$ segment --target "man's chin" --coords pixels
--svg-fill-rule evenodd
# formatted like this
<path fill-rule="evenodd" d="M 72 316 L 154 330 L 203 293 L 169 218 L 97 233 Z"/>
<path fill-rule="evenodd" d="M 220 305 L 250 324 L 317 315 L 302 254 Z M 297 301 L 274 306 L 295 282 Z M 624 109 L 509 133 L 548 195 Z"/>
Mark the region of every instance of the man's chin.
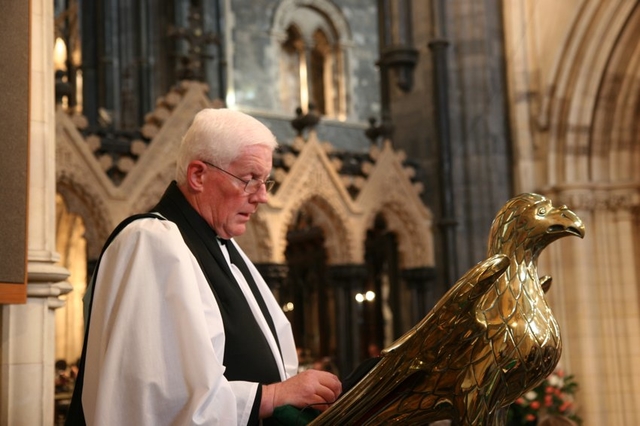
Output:
<path fill-rule="evenodd" d="M 232 238 L 237 237 L 245 233 L 246 229 L 246 224 L 236 224 L 229 232 Z"/>

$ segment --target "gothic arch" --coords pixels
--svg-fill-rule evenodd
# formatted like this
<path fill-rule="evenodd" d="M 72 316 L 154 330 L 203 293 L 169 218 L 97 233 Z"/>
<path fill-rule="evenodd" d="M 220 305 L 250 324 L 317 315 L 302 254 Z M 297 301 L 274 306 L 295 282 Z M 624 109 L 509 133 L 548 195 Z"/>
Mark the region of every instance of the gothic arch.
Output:
<path fill-rule="evenodd" d="M 325 194 L 308 192 L 305 196 L 297 198 L 282 213 L 282 225 L 279 230 L 277 238 L 282 242 L 278 245 L 284 249 L 286 248 L 286 237 L 289 227 L 293 222 L 296 213 L 304 206 L 312 212 L 317 225 L 321 227 L 324 233 L 325 239 L 325 245 L 327 252 L 327 263 L 330 265 L 354 262 L 353 255 L 351 248 L 353 245 L 353 236 L 347 225 L 350 221 L 347 215 L 336 205 L 334 197 L 328 196 Z M 281 257 L 284 259 L 284 250 Z"/>
<path fill-rule="evenodd" d="M 290 24 L 295 21 L 292 17 L 298 9 L 306 7 L 317 11 L 326 17 L 326 18 L 332 25 L 334 29 L 333 34 L 337 39 L 340 44 L 345 46 L 351 44 L 351 34 L 348 23 L 341 10 L 328 0 L 283 0 L 275 11 L 272 28 L 272 32 L 275 38 L 282 42 L 286 37 L 286 32 Z"/>
<path fill-rule="evenodd" d="M 640 107 L 640 47 L 637 42 L 640 38 L 640 6 L 636 6 L 631 12 L 620 32 L 617 41 L 609 57 L 595 103 L 590 153 L 590 176 L 595 182 L 640 182 L 640 122 L 637 115 Z"/>
<path fill-rule="evenodd" d="M 605 2 L 588 0 L 584 2 L 581 8 L 576 12 L 574 21 L 565 43 L 552 70 L 553 78 L 544 96 L 539 118 L 540 123 L 544 126 L 548 123 L 549 129 L 547 152 L 547 184 L 552 185 L 567 182 L 586 182 L 593 179 L 593 171 L 590 167 L 590 156 L 597 147 L 591 146 L 591 141 L 594 119 L 594 112 L 598 108 L 606 108 L 611 99 L 606 100 L 599 93 L 611 96 L 615 90 L 611 85 L 611 79 L 625 78 L 623 72 L 629 71 L 628 65 L 634 62 L 623 55 L 631 46 L 624 47 L 620 46 L 622 50 L 616 55 L 616 46 L 625 38 L 624 34 L 637 31 L 638 18 L 633 17 L 638 14 L 637 2 Z M 601 90 L 605 82 L 605 93 Z"/>
<path fill-rule="evenodd" d="M 345 263 L 349 263 L 351 258 L 349 247 L 351 248 L 352 238 L 345 225 L 345 223 L 336 210 L 327 200 L 319 196 L 313 196 L 300 203 L 298 209 L 304 206 L 313 214 L 315 224 L 319 226 L 323 231 L 325 238 L 325 247 L 327 251 L 327 262 L 329 265 Z"/>
<path fill-rule="evenodd" d="M 211 100 L 207 97 L 208 87 L 202 83 L 191 81 L 184 81 L 172 88 L 168 94 L 157 101 L 156 109 L 148 115 L 142 130 L 151 140 L 148 146 L 123 181 L 121 187 L 130 199 L 138 201 L 138 206 L 140 198 L 150 199 L 146 194 L 149 190 L 157 192 L 159 187 L 166 186 L 174 178 L 175 158 L 179 144 L 188 127 L 197 113 L 202 109 L 210 107 L 217 108 L 221 106 L 219 101 Z"/>
<path fill-rule="evenodd" d="M 269 227 L 264 217 L 260 213 L 260 208 L 257 213 L 253 215 L 251 219 L 247 224 L 246 232 L 242 235 L 234 238 L 241 247 L 245 253 L 254 263 L 261 264 L 274 262 L 273 257 L 274 246 L 273 245 Z"/>
<path fill-rule="evenodd" d="M 282 183 L 270 198 L 268 204 L 259 210 L 271 228 L 274 247 L 273 262 L 280 263 L 284 261 L 287 229 L 294 219 L 294 214 L 306 203 L 312 200 L 320 217 L 326 217 L 328 260 L 330 264 L 350 262 L 360 262 L 363 258 L 356 256 L 353 227 L 362 212 L 350 197 L 334 165 L 329 159 L 327 153 L 327 144 L 320 144 L 315 131 L 311 131 L 306 142 L 299 136 L 293 144 L 299 147 L 298 155 L 291 154 L 288 172 L 279 167 L 275 172 L 282 174 Z"/>
<path fill-rule="evenodd" d="M 423 231 L 425 226 L 417 221 L 413 214 L 404 207 L 404 203 L 399 200 L 390 200 L 381 205 L 379 210 L 373 210 L 369 212 L 366 222 L 367 224 L 367 229 L 373 226 L 373 223 L 377 214 L 382 214 L 387 224 L 388 229 L 396 234 L 398 238 L 398 248 L 400 263 L 400 267 L 407 269 L 434 265 L 434 261 L 432 251 L 433 243 L 431 235 Z"/>
<path fill-rule="evenodd" d="M 108 179 L 75 126 L 70 117 L 60 110 L 57 115 L 56 164 L 56 190 L 62 197 L 70 212 L 77 214 L 83 219 L 86 227 L 85 236 L 87 244 L 87 253 L 88 259 L 96 259 L 99 255 L 104 242 L 115 225 L 112 215 L 112 207 L 108 203 L 109 197 L 118 191 Z"/>
<path fill-rule="evenodd" d="M 328 0 L 285 0 L 280 3 L 275 12 L 271 30 L 273 51 L 279 68 L 277 73 L 279 82 L 278 87 L 279 106 L 281 110 L 291 112 L 299 106 L 303 112 L 308 112 L 308 107 L 312 104 L 321 114 L 334 119 L 344 120 L 347 116 L 347 106 L 346 79 L 349 62 L 345 58 L 346 50 L 351 44 L 351 34 L 347 21 L 339 8 Z"/>
<path fill-rule="evenodd" d="M 61 196 L 69 212 L 79 215 L 83 220 L 85 224 L 85 237 L 87 244 L 87 259 L 97 259 L 101 251 L 103 245 L 110 233 L 113 225 L 111 219 L 106 213 L 107 211 L 105 203 L 92 189 L 80 185 L 74 177 L 61 172 L 57 178 L 56 189 L 57 193 Z"/>
<path fill-rule="evenodd" d="M 368 228 L 372 227 L 377 214 L 381 212 L 387 221 L 387 226 L 398 235 L 398 247 L 400 254 L 400 263 L 403 268 L 412 268 L 430 266 L 434 265 L 433 238 L 431 231 L 431 213 L 424 205 L 418 195 L 419 187 L 414 187 L 409 177 L 414 171 L 403 165 L 405 153 L 393 151 L 390 141 L 386 141 L 381 151 L 371 150 L 376 162 L 357 200 L 365 214 L 362 223 L 363 227 L 359 231 L 363 242 Z"/>
<path fill-rule="evenodd" d="M 132 199 L 131 209 L 130 214 L 148 211 L 150 209 L 158 202 L 167 187 L 167 184 L 173 180 L 175 175 L 175 163 L 170 163 L 161 168 L 148 171 L 146 175 L 146 185 L 140 191 L 140 196 Z"/>

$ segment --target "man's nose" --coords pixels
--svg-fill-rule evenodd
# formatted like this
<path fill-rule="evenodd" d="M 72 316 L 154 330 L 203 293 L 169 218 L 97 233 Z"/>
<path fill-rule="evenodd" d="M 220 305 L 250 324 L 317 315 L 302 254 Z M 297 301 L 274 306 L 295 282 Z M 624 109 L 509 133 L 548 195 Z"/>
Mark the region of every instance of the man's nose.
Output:
<path fill-rule="evenodd" d="M 266 189 L 266 187 L 264 183 L 262 183 L 256 192 L 256 193 L 252 194 L 253 200 L 255 202 L 262 203 L 266 203 L 268 200 L 268 193 Z"/>

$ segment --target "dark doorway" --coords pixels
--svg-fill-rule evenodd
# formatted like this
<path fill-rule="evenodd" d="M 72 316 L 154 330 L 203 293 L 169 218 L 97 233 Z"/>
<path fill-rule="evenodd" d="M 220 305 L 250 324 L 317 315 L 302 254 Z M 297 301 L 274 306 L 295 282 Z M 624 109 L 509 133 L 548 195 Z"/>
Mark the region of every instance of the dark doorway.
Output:
<path fill-rule="evenodd" d="M 395 316 L 399 316 L 400 305 L 399 296 L 400 279 L 397 240 L 396 234 L 387 229 L 387 224 L 383 216 L 379 214 L 375 219 L 373 227 L 367 231 L 367 238 L 365 244 L 365 260 L 367 271 L 367 278 L 362 296 L 357 299 L 362 314 L 360 327 L 361 341 L 360 351 L 363 358 L 375 355 L 375 351 L 383 348 L 401 335 L 403 331 L 400 322 Z"/>
<path fill-rule="evenodd" d="M 332 315 L 331 290 L 326 280 L 327 257 L 325 249 L 325 240 L 323 230 L 314 224 L 312 215 L 307 209 L 301 209 L 287 234 L 287 248 L 285 253 L 289 273 L 281 292 L 281 300 L 286 314 L 292 325 L 294 336 L 298 347 L 304 349 L 309 359 L 305 360 L 311 362 L 327 357 L 333 358 L 335 351 L 335 322 Z"/>

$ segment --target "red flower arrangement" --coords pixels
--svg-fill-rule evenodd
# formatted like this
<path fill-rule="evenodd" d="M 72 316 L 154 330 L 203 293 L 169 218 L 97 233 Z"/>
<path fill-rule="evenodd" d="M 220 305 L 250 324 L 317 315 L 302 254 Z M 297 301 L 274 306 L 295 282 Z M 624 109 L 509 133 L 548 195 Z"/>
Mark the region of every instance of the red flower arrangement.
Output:
<path fill-rule="evenodd" d="M 578 425 L 582 425 L 582 419 L 575 413 L 574 396 L 578 388 L 578 384 L 575 380 L 573 375 L 565 375 L 561 369 L 557 369 L 535 388 L 529 391 L 519 398 L 509 407 L 508 418 L 508 426 L 535 425 L 539 419 L 547 415 L 563 415 L 575 421 Z"/>

